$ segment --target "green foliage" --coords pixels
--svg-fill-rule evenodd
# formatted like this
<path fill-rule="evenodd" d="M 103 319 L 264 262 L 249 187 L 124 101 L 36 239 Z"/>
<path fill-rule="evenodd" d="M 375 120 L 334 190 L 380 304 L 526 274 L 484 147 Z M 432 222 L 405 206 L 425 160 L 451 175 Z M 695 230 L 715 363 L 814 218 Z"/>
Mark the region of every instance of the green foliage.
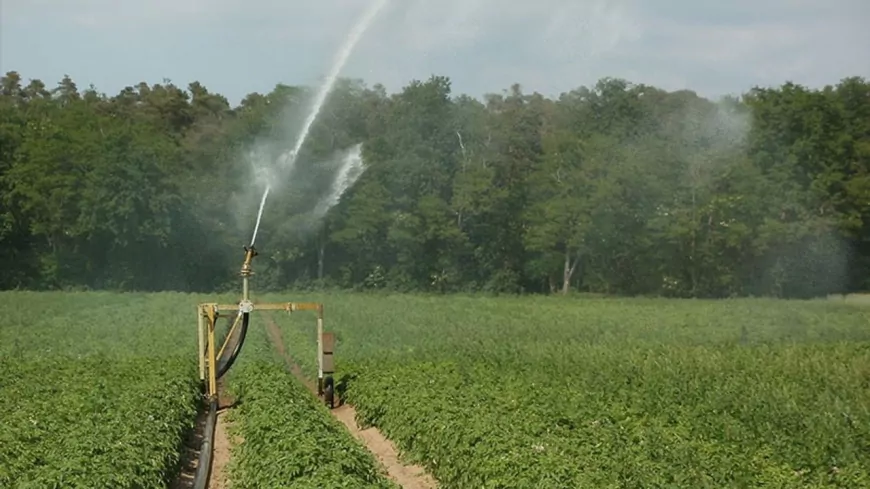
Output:
<path fill-rule="evenodd" d="M 870 270 L 870 172 L 870 83 L 856 76 L 815 91 L 792 83 L 748 90 L 741 98 L 709 101 L 688 90 L 671 92 L 610 77 L 550 99 L 517 86 L 479 100 L 452 93 L 450 79 L 435 75 L 392 94 L 358 80 L 340 80 L 303 146 L 294 174 L 276 174 L 257 244 L 262 251 L 259 271 L 270 289 L 323 287 L 440 292 L 486 291 L 496 293 L 571 291 L 687 297 L 773 296 L 806 297 L 865 289 Z M 262 189 L 253 186 L 250 153 L 254 148 L 273 159 L 293 146 L 313 92 L 309 88 L 278 85 L 269 94 L 249 94 L 236 108 L 197 81 L 182 89 L 170 83 L 133 85 L 112 96 L 78 88 L 67 76 L 52 90 L 36 79 L 26 83 L 16 71 L 0 78 L 0 288 L 222 291 L 238 265 L 238 250 L 249 238 Z M 361 142 L 367 171 L 319 223 L 303 218 L 330 187 L 338 154 Z"/>
<path fill-rule="evenodd" d="M 870 377 L 870 332 L 866 308 L 830 301 L 729 300 L 725 301 L 672 300 L 451 298 L 335 294 L 296 298 L 326 302 L 327 329 L 337 332 L 338 377 L 348 382 L 346 398 L 355 405 L 363 423 L 377 426 L 412 459 L 425 465 L 445 487 L 770 487 L 807 488 L 864 487 L 870 484 L 870 400 L 866 387 Z M 309 375 L 314 375 L 314 331 L 283 320 L 284 341 Z"/>
<path fill-rule="evenodd" d="M 864 487 L 870 484 L 870 396 L 870 332 L 866 305 L 835 301 L 609 299 L 444 297 L 379 294 L 296 294 L 291 299 L 326 303 L 326 328 L 337 334 L 338 381 L 347 399 L 356 405 L 362 423 L 376 425 L 403 450 L 407 459 L 424 464 L 445 487 Z M 172 293 L 150 294 L 5 292 L 0 299 L 0 455 L 0 484 L 4 487 L 164 487 L 177 471 L 181 441 L 194 424 L 197 392 L 193 315 L 166 314 L 167 310 L 192 307 L 201 297 Z M 373 459 L 286 370 L 260 326 L 256 325 L 227 381 L 240 401 L 232 416 L 232 433 L 244 441 L 233 448 L 230 471 L 234 487 L 391 487 Z M 276 316 L 289 351 L 313 377 L 315 330 L 311 315 Z M 256 300 L 281 301 L 289 297 L 264 295 Z"/>
<path fill-rule="evenodd" d="M 205 298 L 175 293 L 148 294 L 0 292 L 0 340 L 0 487 L 15 489 L 51 487 L 88 488 L 165 488 L 178 473 L 183 440 L 194 428 L 200 395 L 195 352 L 194 305 Z M 319 488 L 394 487 L 378 469 L 376 461 L 284 368 L 268 344 L 260 323 L 253 326 L 239 362 L 231 369 L 228 381 L 243 402 L 233 411 L 233 429 L 246 443 L 233 447 L 232 474 L 233 487 L 315 487 Z M 190 315 L 165 312 L 189 308 Z"/>
<path fill-rule="evenodd" d="M 230 475 L 233 487 L 242 489 L 267 487 L 298 488 L 396 488 L 378 470 L 376 461 L 328 412 L 282 365 L 282 360 L 274 356 L 260 325 L 249 332 L 244 354 L 230 373 L 230 389 L 238 396 L 239 404 L 232 412 L 232 434 L 245 441 L 232 447 Z"/>
<path fill-rule="evenodd" d="M 177 473 L 181 447 L 187 433 L 194 428 L 199 392 L 189 324 L 178 316 L 165 314 L 167 307 L 173 307 L 179 296 L 125 296 L 114 294 L 44 294 L 0 293 L 0 313 L 4 318 L 0 333 L 0 486 L 15 489 L 43 487 L 86 488 L 163 488 Z"/>

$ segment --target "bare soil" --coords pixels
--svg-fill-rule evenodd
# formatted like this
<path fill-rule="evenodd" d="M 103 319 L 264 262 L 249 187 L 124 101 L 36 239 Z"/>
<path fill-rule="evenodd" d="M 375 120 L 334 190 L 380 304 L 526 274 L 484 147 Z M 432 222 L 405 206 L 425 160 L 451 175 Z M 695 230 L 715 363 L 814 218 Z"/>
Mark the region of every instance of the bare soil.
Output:
<path fill-rule="evenodd" d="M 231 442 L 227 432 L 228 424 L 226 420 L 227 411 L 233 407 L 235 400 L 226 394 L 222 381 L 218 381 L 218 408 L 213 443 L 212 464 L 207 487 L 211 489 L 227 489 L 231 487 L 227 478 L 227 466 L 229 462 Z M 182 454 L 182 466 L 179 474 L 169 487 L 173 489 L 190 489 L 194 487 L 194 479 L 197 468 L 203 440 L 207 415 L 207 410 L 203 410 L 198 416 L 195 430 L 186 441 L 184 450 Z"/>
<path fill-rule="evenodd" d="M 389 477 L 405 489 L 436 489 L 438 485 L 434 478 L 426 472 L 424 468 L 418 465 L 406 464 L 401 461 L 396 446 L 375 427 L 361 429 L 356 420 L 356 412 L 353 406 L 341 401 L 340 405 L 331 410 L 332 415 L 341 422 L 353 436 L 362 442 L 384 467 Z M 286 351 L 281 335 L 280 329 L 270 317 L 266 323 L 267 332 L 269 337 L 295 377 L 304 384 L 313 395 L 317 396 L 316 383 L 305 376 L 300 368 Z"/>
<path fill-rule="evenodd" d="M 228 395 L 222 381 L 218 381 L 218 408 L 213 443 L 212 466 L 209 479 L 208 489 L 228 489 L 231 485 L 228 480 L 227 474 L 227 470 L 231 455 L 230 451 L 231 445 L 230 439 L 228 435 L 228 424 L 226 417 L 229 411 L 235 403 L 235 399 Z"/>
<path fill-rule="evenodd" d="M 197 468 L 203 437 L 207 412 L 201 412 L 197 417 L 195 430 L 191 434 L 185 442 L 185 446 L 181 456 L 181 468 L 180 472 L 174 481 L 168 486 L 172 489 L 189 489 L 194 487 L 194 478 Z"/>

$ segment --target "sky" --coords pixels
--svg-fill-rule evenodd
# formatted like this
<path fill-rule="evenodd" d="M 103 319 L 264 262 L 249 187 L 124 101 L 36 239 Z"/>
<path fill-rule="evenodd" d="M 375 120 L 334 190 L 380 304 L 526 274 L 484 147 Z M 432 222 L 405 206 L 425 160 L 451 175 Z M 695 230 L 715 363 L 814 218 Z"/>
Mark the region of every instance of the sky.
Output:
<path fill-rule="evenodd" d="M 774 86 L 790 81 L 816 88 L 853 76 L 870 76 L 870 0 L 732 0 L 728 2 L 681 0 L 393 0 L 380 13 L 353 52 L 341 75 L 364 79 L 370 85 L 381 82 L 390 91 L 398 91 L 411 80 L 423 80 L 434 74 L 450 77 L 454 92 L 476 96 L 500 92 L 519 82 L 524 91 L 554 96 L 609 76 L 671 90 L 690 89 L 710 98 L 743 93 L 754 86 Z M 370 0 L 0 0 L 0 72 L 17 71 L 26 80 L 37 78 L 52 87 L 67 73 L 82 89 L 92 84 L 100 91 L 111 95 L 140 82 L 161 83 L 165 78 L 182 87 L 195 80 L 237 104 L 248 92 L 268 92 L 277 84 L 316 84 L 325 76 L 341 43 Z"/>

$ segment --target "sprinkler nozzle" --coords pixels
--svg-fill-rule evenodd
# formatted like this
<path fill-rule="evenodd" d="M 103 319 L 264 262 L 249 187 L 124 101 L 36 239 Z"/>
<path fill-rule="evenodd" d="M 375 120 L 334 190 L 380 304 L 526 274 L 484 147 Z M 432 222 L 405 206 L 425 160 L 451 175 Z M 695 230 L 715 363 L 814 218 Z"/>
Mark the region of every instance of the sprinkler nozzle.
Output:
<path fill-rule="evenodd" d="M 245 254 L 245 258 L 240 272 L 243 277 L 247 277 L 253 275 L 251 267 L 251 262 L 253 258 L 258 254 L 254 246 L 244 246 Z"/>

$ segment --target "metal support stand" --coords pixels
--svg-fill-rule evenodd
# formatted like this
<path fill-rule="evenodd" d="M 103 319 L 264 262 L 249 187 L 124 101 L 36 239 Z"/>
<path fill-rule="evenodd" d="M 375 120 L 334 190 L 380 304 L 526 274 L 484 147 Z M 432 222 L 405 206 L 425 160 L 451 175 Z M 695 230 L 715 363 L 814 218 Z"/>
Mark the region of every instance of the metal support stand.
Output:
<path fill-rule="evenodd" d="M 257 253 L 253 246 L 245 248 L 245 257 L 240 273 L 242 280 L 242 297 L 238 304 L 201 303 L 197 307 L 199 369 L 200 379 L 205 384 L 207 397 L 210 401 L 217 399 L 218 359 L 222 359 L 235 330 L 241 325 L 242 318 L 255 311 L 284 311 L 291 313 L 298 311 L 312 311 L 317 313 L 317 331 L 318 393 L 332 408 L 333 404 L 333 384 L 334 364 L 333 355 L 335 340 L 333 333 L 323 332 L 323 303 L 296 303 L 292 302 L 274 303 L 255 303 L 251 301 L 249 280 L 254 274 L 250 263 Z M 236 317 L 222 345 L 218 350 L 216 340 L 216 322 L 223 312 L 234 313 Z"/>

